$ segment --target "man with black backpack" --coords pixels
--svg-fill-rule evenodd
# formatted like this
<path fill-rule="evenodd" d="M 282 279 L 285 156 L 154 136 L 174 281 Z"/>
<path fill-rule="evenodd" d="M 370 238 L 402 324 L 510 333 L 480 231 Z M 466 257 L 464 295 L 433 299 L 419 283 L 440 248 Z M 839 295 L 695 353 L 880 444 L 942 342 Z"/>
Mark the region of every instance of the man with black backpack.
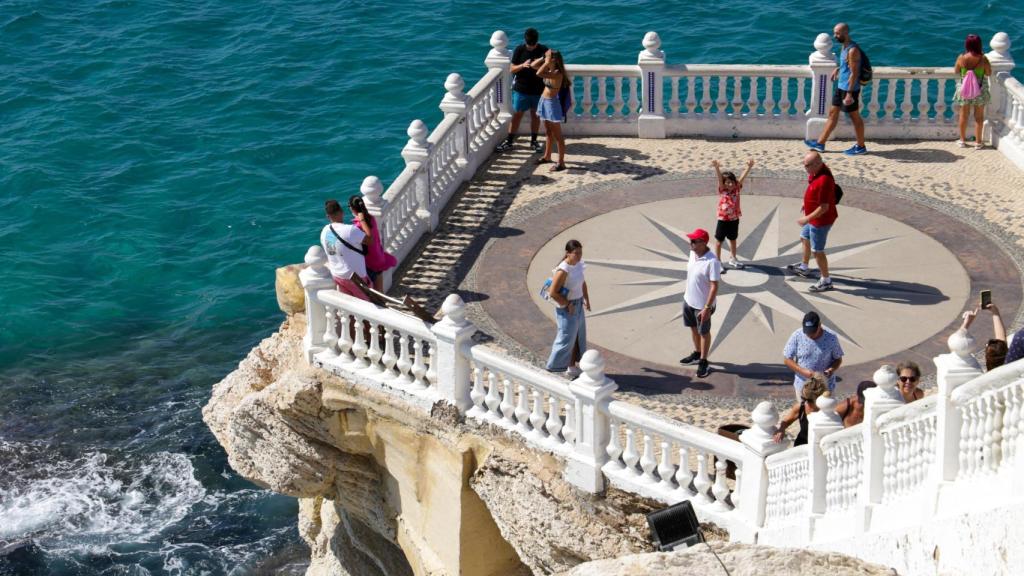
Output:
<path fill-rule="evenodd" d="M 871 65 L 861 48 L 851 39 L 848 24 L 840 23 L 834 27 L 834 39 L 843 46 L 840 56 L 838 68 L 831 73 L 834 89 L 832 104 L 827 121 L 819 138 L 805 140 L 805 144 L 810 148 L 819 152 L 824 151 L 826 143 L 838 123 L 840 112 L 845 110 L 854 125 L 857 143 L 843 152 L 848 155 L 866 154 L 864 122 L 860 114 L 860 85 L 870 83 L 872 72 Z"/>
<path fill-rule="evenodd" d="M 325 213 L 329 222 L 323 229 L 320 236 L 321 244 L 327 255 L 327 265 L 339 291 L 363 300 L 370 300 L 367 296 L 353 280 L 356 275 L 367 285 L 371 285 L 366 271 L 365 256 L 370 238 L 358 227 L 344 223 L 344 212 L 339 202 L 332 199 L 325 202 Z"/>

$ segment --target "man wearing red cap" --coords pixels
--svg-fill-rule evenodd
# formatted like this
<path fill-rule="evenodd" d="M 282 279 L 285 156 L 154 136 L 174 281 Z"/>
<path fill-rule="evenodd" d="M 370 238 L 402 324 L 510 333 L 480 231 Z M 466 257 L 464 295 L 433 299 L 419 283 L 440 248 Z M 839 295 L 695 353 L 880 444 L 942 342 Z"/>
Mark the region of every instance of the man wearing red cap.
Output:
<path fill-rule="evenodd" d="M 698 361 L 697 377 L 705 377 L 709 374 L 708 355 L 712 338 L 711 329 L 711 317 L 715 309 L 715 301 L 721 276 L 722 265 L 707 245 L 710 238 L 708 231 L 698 228 L 686 236 L 690 241 L 690 250 L 687 268 L 687 285 L 684 295 L 683 317 L 684 325 L 690 327 L 695 351 L 679 361 L 683 364 L 691 364 Z"/>

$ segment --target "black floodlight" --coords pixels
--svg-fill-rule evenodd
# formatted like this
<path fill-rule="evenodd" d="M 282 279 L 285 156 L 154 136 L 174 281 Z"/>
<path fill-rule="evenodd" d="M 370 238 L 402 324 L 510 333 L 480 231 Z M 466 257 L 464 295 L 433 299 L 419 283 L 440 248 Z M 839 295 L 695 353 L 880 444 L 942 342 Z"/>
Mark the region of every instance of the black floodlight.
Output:
<path fill-rule="evenodd" d="M 686 548 L 704 541 L 696 515 L 690 501 L 686 500 L 671 506 L 651 513 L 646 516 L 649 525 L 656 545 L 659 551 L 669 551 L 679 548 Z"/>

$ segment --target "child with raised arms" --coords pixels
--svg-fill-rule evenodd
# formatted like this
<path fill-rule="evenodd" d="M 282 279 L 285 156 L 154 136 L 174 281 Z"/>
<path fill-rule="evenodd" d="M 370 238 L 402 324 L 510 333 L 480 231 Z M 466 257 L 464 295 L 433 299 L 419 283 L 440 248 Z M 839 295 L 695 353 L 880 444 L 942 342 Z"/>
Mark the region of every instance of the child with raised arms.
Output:
<path fill-rule="evenodd" d="M 739 220 L 741 216 L 740 201 L 740 194 L 745 180 L 749 174 L 754 164 L 754 160 L 750 159 L 747 163 L 747 167 L 738 179 L 733 172 L 722 172 L 718 160 L 711 161 L 718 179 L 718 207 L 717 212 L 718 220 L 715 233 L 715 255 L 721 262 L 721 249 L 723 239 L 729 239 L 731 258 L 727 264 L 733 269 L 743 269 L 743 264 L 738 260 L 736 240 L 738 236 Z"/>

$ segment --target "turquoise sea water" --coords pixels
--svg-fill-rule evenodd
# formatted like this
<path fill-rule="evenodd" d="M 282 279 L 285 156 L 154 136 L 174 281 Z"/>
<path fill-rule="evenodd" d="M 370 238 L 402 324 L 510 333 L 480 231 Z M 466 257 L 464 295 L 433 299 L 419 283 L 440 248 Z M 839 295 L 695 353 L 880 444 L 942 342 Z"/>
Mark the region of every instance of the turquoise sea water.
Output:
<path fill-rule="evenodd" d="M 561 49 L 571 63 L 634 63 L 644 31 L 658 30 L 671 63 L 805 63 L 815 35 L 846 19 L 876 65 L 951 65 L 968 31 L 987 39 L 1002 29 L 1024 48 L 1024 4 L 1017 2 L 914 2 L 768 3 L 743 0 L 722 4 L 568 1 L 543 6 L 505 3 L 110 1 L 0 3 L 0 450 L 0 574 L 226 574 L 278 566 L 300 551 L 294 500 L 262 491 L 235 475 L 199 416 L 212 386 L 281 321 L 273 293 L 273 268 L 300 260 L 320 228 L 322 199 L 355 194 L 364 175 L 377 174 L 388 183 L 403 166 L 398 154 L 412 118 L 436 125 L 445 75 L 458 70 L 470 86 L 481 74 L 491 31 L 504 28 L 515 43 L 526 25 L 540 28 L 543 42 Z"/>

